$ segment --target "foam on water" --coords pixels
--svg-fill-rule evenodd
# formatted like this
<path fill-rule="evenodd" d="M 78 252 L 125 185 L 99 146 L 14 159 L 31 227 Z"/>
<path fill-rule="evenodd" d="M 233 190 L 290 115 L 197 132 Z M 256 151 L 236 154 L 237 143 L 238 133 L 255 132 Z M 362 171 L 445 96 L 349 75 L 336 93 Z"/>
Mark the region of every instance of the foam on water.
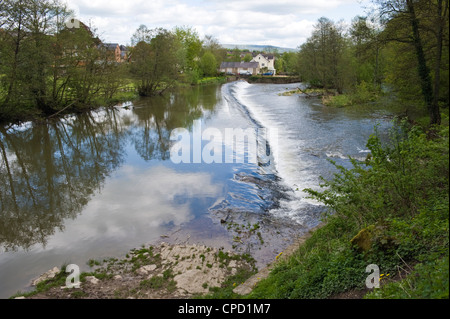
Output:
<path fill-rule="evenodd" d="M 275 130 L 279 134 L 268 136 L 268 142 L 273 154 L 276 173 L 282 179 L 282 183 L 289 189 L 290 200 L 280 202 L 280 207 L 271 211 L 272 214 L 283 217 L 289 217 L 297 221 L 302 224 L 307 224 L 311 221 L 305 213 L 308 209 L 311 209 L 311 205 L 316 206 L 321 205 L 317 202 L 308 198 L 303 189 L 308 188 L 318 189 L 318 180 L 316 176 L 312 176 L 308 170 L 313 163 L 300 156 L 304 145 L 304 141 L 297 138 L 297 134 L 287 125 L 279 120 L 274 114 L 270 114 L 266 107 L 257 105 L 248 94 L 248 90 L 252 85 L 243 81 L 234 84 L 234 90 L 235 97 L 239 103 L 253 120 L 257 124 L 271 131 Z"/>
<path fill-rule="evenodd" d="M 296 95 L 285 96 L 278 94 L 288 90 L 292 90 L 298 87 L 299 83 L 281 85 L 271 84 L 250 84 L 244 81 L 238 81 L 224 85 L 223 96 L 227 101 L 229 107 L 239 112 L 247 118 L 250 126 L 258 128 L 264 128 L 269 132 L 273 130 L 278 134 L 268 136 L 267 140 L 274 159 L 273 165 L 266 170 L 268 174 L 274 174 L 281 180 L 278 184 L 288 199 L 281 199 L 278 208 L 269 210 L 271 214 L 283 217 L 288 217 L 306 226 L 313 226 L 318 223 L 320 214 L 325 209 L 323 205 L 309 198 L 309 194 L 303 190 L 308 189 L 320 191 L 321 177 L 331 179 L 336 169 L 330 161 L 349 169 L 353 166 L 350 158 L 361 162 L 365 161 L 370 152 L 367 148 L 367 140 L 374 131 L 375 126 L 379 125 L 386 130 L 393 125 L 390 121 L 377 115 L 376 111 L 363 113 L 344 109 L 327 108 L 313 100 L 300 98 Z M 258 171 L 259 175 L 265 172 Z"/>

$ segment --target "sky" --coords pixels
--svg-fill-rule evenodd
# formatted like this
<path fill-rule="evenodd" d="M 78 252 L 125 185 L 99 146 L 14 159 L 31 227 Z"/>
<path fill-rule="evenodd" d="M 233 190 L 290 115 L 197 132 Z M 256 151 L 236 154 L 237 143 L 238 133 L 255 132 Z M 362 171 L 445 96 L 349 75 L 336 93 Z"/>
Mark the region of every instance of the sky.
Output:
<path fill-rule="evenodd" d="M 336 22 L 343 19 L 348 25 L 356 15 L 366 15 L 365 7 L 370 0 L 219 0 L 150 0 L 66 0 L 68 7 L 74 11 L 75 17 L 83 22 L 96 28 L 101 39 L 105 42 L 112 42 L 126 45 L 130 43 L 131 36 L 142 23 L 150 29 L 160 27 L 171 30 L 176 26 L 183 27 L 190 27 L 196 30 L 201 38 L 210 34 L 222 44 L 241 44 L 270 45 L 289 48 L 297 48 L 310 36 L 314 26 L 320 17 L 326 17 Z"/>

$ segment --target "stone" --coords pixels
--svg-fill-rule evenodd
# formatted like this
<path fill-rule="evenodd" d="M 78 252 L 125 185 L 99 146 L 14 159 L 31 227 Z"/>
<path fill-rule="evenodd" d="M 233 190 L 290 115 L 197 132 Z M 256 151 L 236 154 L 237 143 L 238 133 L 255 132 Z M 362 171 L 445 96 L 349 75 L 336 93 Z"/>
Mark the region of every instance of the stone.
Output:
<path fill-rule="evenodd" d="M 54 267 L 54 268 L 50 270 L 43 274 L 33 281 L 32 280 L 32 285 L 36 287 L 39 283 L 44 281 L 50 279 L 54 278 L 60 271 L 58 267 Z"/>
<path fill-rule="evenodd" d="M 95 285 L 99 283 L 101 281 L 94 276 L 86 276 L 85 278 L 87 282 L 91 283 Z"/>
<path fill-rule="evenodd" d="M 143 266 L 136 270 L 136 272 L 140 275 L 146 275 L 150 272 L 155 270 L 157 267 L 157 266 L 153 264 L 151 265 L 147 265 Z"/>
<path fill-rule="evenodd" d="M 366 227 L 359 231 L 359 233 L 350 240 L 351 244 L 355 246 L 360 252 L 367 252 L 372 246 L 372 240 L 373 224 L 372 226 Z"/>
<path fill-rule="evenodd" d="M 387 231 L 387 227 L 382 225 L 371 225 L 362 229 L 356 236 L 351 239 L 351 243 L 358 251 L 363 252 L 367 252 L 376 245 L 380 249 L 386 251 L 394 248 L 398 246 L 398 242 L 396 238 L 388 235 Z"/>

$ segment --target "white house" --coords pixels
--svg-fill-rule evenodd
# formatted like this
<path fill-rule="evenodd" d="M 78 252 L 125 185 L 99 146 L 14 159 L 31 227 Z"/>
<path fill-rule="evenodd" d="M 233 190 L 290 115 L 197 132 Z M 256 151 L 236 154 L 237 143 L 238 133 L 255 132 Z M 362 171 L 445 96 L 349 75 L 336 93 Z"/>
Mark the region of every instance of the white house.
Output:
<path fill-rule="evenodd" d="M 250 61 L 253 62 L 258 62 L 261 70 L 265 68 L 267 68 L 268 71 L 273 73 L 275 76 L 276 72 L 274 65 L 275 59 L 274 55 L 268 55 L 260 53 L 253 57 L 254 58 Z"/>

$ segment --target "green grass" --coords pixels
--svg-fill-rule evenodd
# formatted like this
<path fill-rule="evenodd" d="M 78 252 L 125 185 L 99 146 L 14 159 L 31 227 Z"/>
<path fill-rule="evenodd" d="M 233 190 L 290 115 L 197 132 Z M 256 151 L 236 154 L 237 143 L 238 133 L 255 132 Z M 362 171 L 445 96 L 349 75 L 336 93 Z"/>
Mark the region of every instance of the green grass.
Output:
<path fill-rule="evenodd" d="M 388 283 L 381 288 L 383 289 L 376 289 L 365 296 L 365 299 L 448 299 L 449 297 L 448 291 L 449 273 L 449 258 L 448 255 L 435 261 L 429 261 L 416 265 L 405 278 L 399 281 Z"/>
<path fill-rule="evenodd" d="M 218 76 L 216 77 L 205 77 L 198 80 L 197 83 L 199 85 L 208 84 L 219 83 L 223 83 L 227 81 L 227 78 L 223 76 Z"/>
<path fill-rule="evenodd" d="M 56 277 L 43 281 L 36 285 L 35 289 L 32 291 L 24 293 L 19 291 L 15 294 L 8 299 L 13 299 L 20 296 L 29 297 L 38 294 L 38 293 L 47 291 L 55 287 L 61 287 L 65 286 L 66 282 L 66 279 L 68 275 L 65 271 L 67 265 L 62 265 L 60 269 L 61 269 L 59 273 L 54 276 Z"/>
<path fill-rule="evenodd" d="M 381 94 L 380 90 L 363 81 L 355 87 L 352 91 L 345 94 L 341 94 L 332 96 L 327 96 L 323 98 L 324 105 L 338 108 L 364 104 L 375 101 L 379 98 Z"/>
<path fill-rule="evenodd" d="M 241 284 L 257 272 L 256 266 L 255 265 L 256 261 L 249 254 L 237 255 L 231 255 L 227 252 L 220 250 L 216 257 L 216 261 L 219 262 L 219 268 L 227 267 L 232 260 L 237 261 L 241 260 L 246 261 L 249 267 L 240 267 L 236 273 L 226 278 L 226 280 L 222 283 L 220 287 L 209 287 L 209 293 L 201 296 L 197 296 L 197 298 L 208 299 L 236 299 L 241 296 L 236 294 L 232 291 L 236 286 Z"/>

